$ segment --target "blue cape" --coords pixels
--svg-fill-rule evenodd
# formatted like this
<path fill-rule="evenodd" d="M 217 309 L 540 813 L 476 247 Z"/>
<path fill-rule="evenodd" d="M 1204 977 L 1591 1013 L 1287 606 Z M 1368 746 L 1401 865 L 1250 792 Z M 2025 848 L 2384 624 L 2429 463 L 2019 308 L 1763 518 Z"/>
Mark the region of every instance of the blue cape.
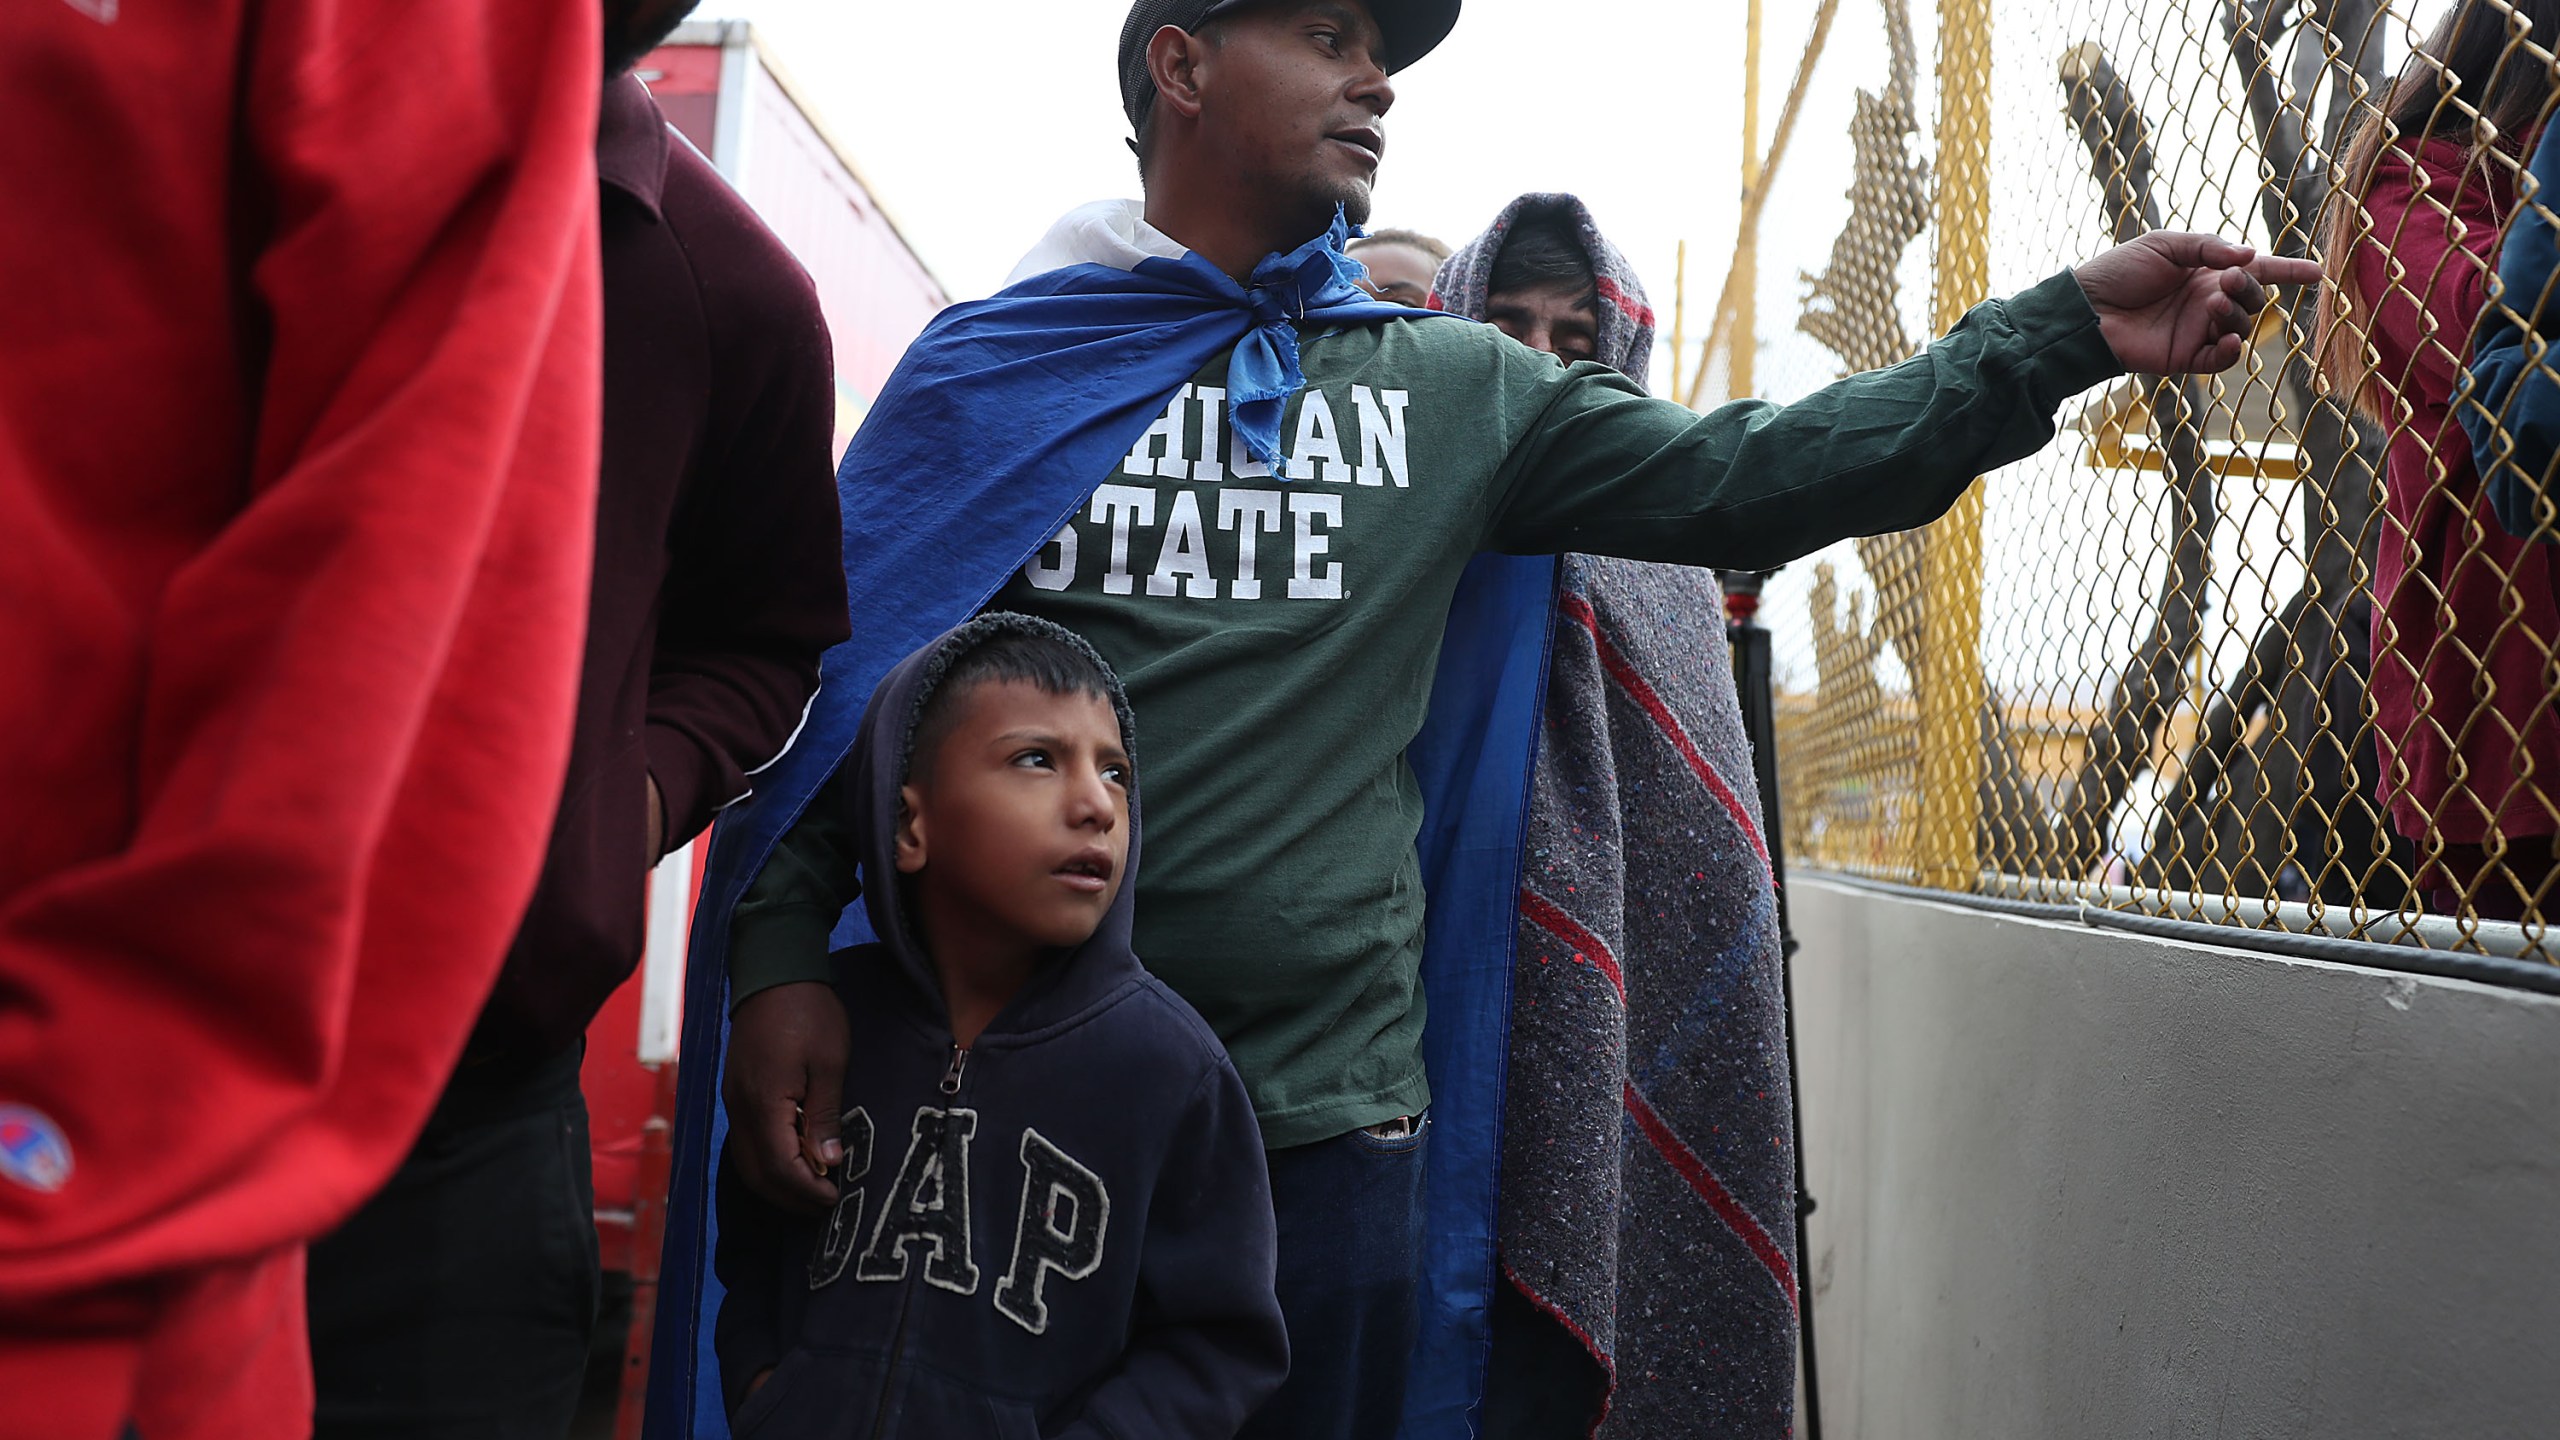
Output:
<path fill-rule="evenodd" d="M 646 1434 L 654 1440 L 721 1440 L 728 1432 L 710 1339 L 721 1291 L 709 1268 L 715 1227 L 710 1184 L 728 1123 L 718 1095 L 728 1029 L 727 948 L 733 906 L 853 744 L 866 696 L 896 662 L 975 613 L 1064 526 L 1195 373 L 1228 351 L 1236 431 L 1257 458 L 1272 461 L 1285 401 L 1300 388 L 1297 324 L 1465 323 L 1372 300 L 1351 285 L 1340 219 L 1330 233 L 1258 266 L 1247 288 L 1195 255 L 1059 269 L 942 313 L 907 352 L 846 452 L 837 477 L 855 635 L 824 658 L 820 691 L 793 746 L 716 825 L 691 937 L 670 1192 L 649 1378 Z M 1557 571 L 1553 558 L 1476 557 L 1453 604 L 1427 726 L 1408 753 L 1427 803 L 1419 846 L 1430 903 L 1423 973 L 1429 1010 L 1424 1046 L 1434 1099 L 1422 1319 L 1404 1432 L 1417 1440 L 1464 1437 L 1481 1395 L 1494 1264 L 1496 1173 L 1520 856 Z M 856 905 L 838 939 L 855 939 Z"/>

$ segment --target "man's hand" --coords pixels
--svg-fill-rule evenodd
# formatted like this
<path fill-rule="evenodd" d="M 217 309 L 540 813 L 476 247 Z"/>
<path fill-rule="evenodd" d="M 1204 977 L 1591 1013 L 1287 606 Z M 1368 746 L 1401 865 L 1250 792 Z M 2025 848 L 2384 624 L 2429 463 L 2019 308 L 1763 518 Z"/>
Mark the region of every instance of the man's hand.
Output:
<path fill-rule="evenodd" d="M 665 825 L 666 821 L 663 798 L 653 775 L 647 778 L 646 852 L 652 867 L 664 856 Z"/>
<path fill-rule="evenodd" d="M 843 1159 L 840 1137 L 844 1071 L 850 1044 L 847 1018 L 831 985 L 803 981 L 777 986 L 752 995 L 733 1013 L 723 1090 L 742 1179 L 768 1200 L 796 1211 L 820 1211 L 835 1204 L 839 1195 L 828 1176 Z"/>
<path fill-rule="evenodd" d="M 2267 286 L 2317 283 L 2321 273 L 2316 262 L 2261 255 L 2252 247 L 2197 233 L 2161 231 L 2139 236 L 2077 268 L 2075 275 L 2100 320 L 2102 333 L 2120 363 L 2132 372 L 2158 374 L 2206 373 L 2227 369 L 2241 358 L 2256 315 L 2268 303 Z"/>

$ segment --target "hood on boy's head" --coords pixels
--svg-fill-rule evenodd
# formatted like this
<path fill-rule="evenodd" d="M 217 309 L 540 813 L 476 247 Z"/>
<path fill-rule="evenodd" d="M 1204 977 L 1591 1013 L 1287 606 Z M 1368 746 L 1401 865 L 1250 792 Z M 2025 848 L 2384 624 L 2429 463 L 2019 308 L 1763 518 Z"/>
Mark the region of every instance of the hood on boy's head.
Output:
<path fill-rule="evenodd" d="M 897 664 L 881 681 L 869 701 L 845 769 L 864 904 L 874 932 L 935 994 L 938 982 L 907 921 L 906 899 L 894 859 L 901 790 L 912 770 L 919 723 L 927 704 L 966 655 L 1002 635 L 1035 635 L 1061 643 L 1087 658 L 1100 678 L 1117 718 L 1122 747 L 1132 760 L 1127 858 L 1114 902 L 1085 948 L 1107 945 L 1128 949 L 1140 852 L 1140 784 L 1133 771 L 1137 753 L 1133 714 L 1117 675 L 1083 638 L 1047 620 L 994 611 L 954 628 Z"/>
<path fill-rule="evenodd" d="M 1574 195 L 1536 193 L 1519 196 L 1507 206 L 1488 230 L 1452 255 L 1439 269 L 1435 284 L 1435 300 L 1445 311 L 1481 322 L 1488 318 L 1491 279 L 1496 261 L 1512 229 L 1524 213 L 1557 209 L 1569 213 L 1595 275 L 1598 361 L 1645 386 L 1654 344 L 1655 318 L 1636 272 L 1619 250 L 1600 233 L 1586 206 Z"/>

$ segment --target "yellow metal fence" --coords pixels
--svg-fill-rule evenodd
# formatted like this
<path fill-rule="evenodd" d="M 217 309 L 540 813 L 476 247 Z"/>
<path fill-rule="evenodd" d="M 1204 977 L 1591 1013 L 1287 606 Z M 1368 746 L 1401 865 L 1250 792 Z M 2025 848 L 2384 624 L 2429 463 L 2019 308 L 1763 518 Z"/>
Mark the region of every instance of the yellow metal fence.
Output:
<path fill-rule="evenodd" d="M 2238 368 L 2210 379 L 2129 378 L 2069 403 L 2054 444 L 1991 477 L 1933 528 L 1836 547 L 1772 581 L 1762 613 L 1777 632 L 1781 797 L 1793 863 L 1920 884 L 2553 959 L 2540 922 L 2560 910 L 2560 573 L 2551 539 L 2511 538 L 2492 515 L 2456 416 L 2474 316 L 2536 308 L 2495 283 L 2500 237 L 2542 200 L 2524 168 L 2560 80 L 2551 52 L 2560 0 L 1937 0 L 1828 0 L 1801 13 L 1821 54 L 1800 63 L 1775 135 L 1796 148 L 1746 165 L 1746 214 L 1823 227 L 1829 247 L 1745 237 L 1733 283 L 1685 369 L 1701 403 L 1734 387 L 1784 400 L 1848 371 L 1894 362 L 1984 296 L 2010 292 L 2152 227 L 2211 231 L 2323 262 L 2345 284 L 2282 294 Z"/>

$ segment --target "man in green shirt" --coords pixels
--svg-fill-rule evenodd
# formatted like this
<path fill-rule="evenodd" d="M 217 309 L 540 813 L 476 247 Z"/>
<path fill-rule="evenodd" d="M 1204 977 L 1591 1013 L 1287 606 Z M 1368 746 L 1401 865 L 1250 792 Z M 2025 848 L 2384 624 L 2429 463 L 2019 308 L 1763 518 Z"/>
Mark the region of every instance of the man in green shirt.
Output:
<path fill-rule="evenodd" d="M 1123 675 L 1137 711 L 1152 823 L 1137 920 L 1138 953 L 1216 1027 L 1253 1094 L 1271 1166 L 1293 1375 L 1252 1435 L 1391 1435 L 1412 1335 L 1423 1139 L 1421 799 L 1405 750 L 1422 725 L 1452 596 L 1474 554 L 1582 552 L 1743 569 L 1772 567 L 1842 537 L 1918 526 L 1940 515 L 1976 475 L 2039 448 L 2063 399 L 2123 372 L 2221 368 L 2236 360 L 2265 283 L 2306 283 L 2317 270 L 2199 235 L 2153 235 L 1974 313 L 1920 357 L 1782 407 L 1744 402 L 1701 417 L 1595 365 L 1563 367 L 1486 327 L 1436 319 L 1300 331 L 1304 385 L 1283 418 L 1281 476 L 1237 444 L 1222 358 L 1204 368 L 994 604 L 1062 622 L 1091 640 Z M 1089 206 L 1064 219 L 1016 275 L 1193 252 L 1235 277 L 1323 232 L 1337 211 L 1364 220 L 1393 95 L 1387 73 L 1436 44 L 1456 18 L 1455 0 L 1139 0 L 1122 35 L 1123 97 L 1137 135 L 1146 203 Z M 835 807 L 822 795 L 739 906 L 732 935 L 733 1019 L 726 1089 L 736 1162 L 745 1180 L 782 1203 L 829 1204 L 845 1021 L 827 980 L 827 936 L 856 890 Z"/>

